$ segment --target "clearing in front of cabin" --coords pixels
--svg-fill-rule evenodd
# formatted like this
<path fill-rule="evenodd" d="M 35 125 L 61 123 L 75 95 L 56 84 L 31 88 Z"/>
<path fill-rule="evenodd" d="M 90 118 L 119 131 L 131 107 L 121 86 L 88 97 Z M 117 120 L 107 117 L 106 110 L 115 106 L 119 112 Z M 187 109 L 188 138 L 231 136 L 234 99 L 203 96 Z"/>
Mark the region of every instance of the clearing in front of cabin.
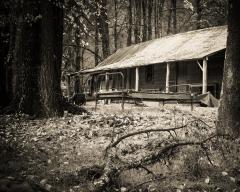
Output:
<path fill-rule="evenodd" d="M 238 191 L 240 186 L 239 141 L 230 141 L 226 138 L 215 136 L 215 125 L 217 109 L 211 108 L 195 107 L 192 112 L 189 106 L 168 104 L 164 106 L 153 103 L 148 103 L 143 106 L 136 106 L 132 104 L 126 104 L 123 112 L 119 104 L 99 105 L 95 112 L 93 103 L 89 102 L 85 107 L 90 114 L 74 115 L 66 112 L 63 118 L 39 119 L 34 119 L 29 116 L 21 114 L 1 116 L 1 132 L 0 139 L 1 143 L 0 176 L 4 177 L 9 176 L 17 178 L 23 178 L 32 183 L 36 183 L 49 191 L 92 191 L 97 189 L 101 191 L 177 191 Z"/>

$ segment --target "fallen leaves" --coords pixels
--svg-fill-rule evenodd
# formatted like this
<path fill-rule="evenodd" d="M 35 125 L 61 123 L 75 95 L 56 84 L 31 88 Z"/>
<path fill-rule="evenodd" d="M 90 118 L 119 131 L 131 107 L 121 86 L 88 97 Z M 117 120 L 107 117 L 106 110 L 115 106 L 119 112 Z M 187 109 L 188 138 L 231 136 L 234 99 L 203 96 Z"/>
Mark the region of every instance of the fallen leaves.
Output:
<path fill-rule="evenodd" d="M 176 112 L 171 108 L 167 108 L 161 109 L 144 108 L 144 112 L 139 109 L 131 111 L 127 110 L 123 112 L 117 112 L 113 109 L 107 112 L 92 112 L 92 114 L 72 115 L 68 113 L 63 118 L 57 118 L 34 120 L 27 118 L 27 116 L 21 115 L 16 118 L 15 116 L 5 116 L 6 128 L 1 128 L 1 138 L 4 133 L 7 142 L 14 142 L 14 146 L 18 146 L 21 150 L 21 158 L 25 158 L 23 164 L 19 165 L 19 169 L 25 169 L 28 175 L 34 175 L 35 180 L 41 184 L 41 186 L 48 190 L 52 190 L 53 182 L 59 182 L 53 179 L 67 172 L 72 172 L 84 166 L 95 164 L 103 164 L 103 153 L 105 148 L 114 140 L 128 133 L 145 129 L 149 127 L 157 125 L 165 128 L 178 126 L 184 124 L 188 121 L 193 118 L 193 115 L 180 110 Z M 169 138 L 169 134 L 148 133 L 150 134 L 137 135 L 126 140 L 119 145 L 119 152 L 125 159 L 132 160 L 136 160 L 147 154 L 157 148 L 166 145 L 161 139 Z M 189 137 L 195 134 L 195 132 L 188 131 L 187 136 L 184 130 L 179 136 L 183 138 Z M 74 185 L 77 187 L 70 187 L 74 191 L 79 189 L 79 185 Z M 173 133 L 170 139 L 174 139 L 176 135 Z M 35 175 L 39 175 L 36 180 Z M 123 187 L 121 190 L 124 191 Z"/>

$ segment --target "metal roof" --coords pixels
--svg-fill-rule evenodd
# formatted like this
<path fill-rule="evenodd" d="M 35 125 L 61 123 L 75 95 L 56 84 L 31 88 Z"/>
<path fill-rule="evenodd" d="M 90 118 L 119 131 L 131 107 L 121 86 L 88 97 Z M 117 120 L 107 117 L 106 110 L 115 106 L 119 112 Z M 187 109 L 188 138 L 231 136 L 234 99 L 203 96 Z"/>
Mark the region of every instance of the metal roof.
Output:
<path fill-rule="evenodd" d="M 145 42 L 137 44 L 127 47 L 120 49 L 110 56 L 97 66 L 94 68 L 83 71 L 85 72 L 93 72 L 110 70 L 128 68 L 153 64 L 190 60 L 194 60 L 201 59 L 222 50 L 226 49 L 227 30 L 227 26 L 216 27 L 208 28 L 171 35 Z"/>

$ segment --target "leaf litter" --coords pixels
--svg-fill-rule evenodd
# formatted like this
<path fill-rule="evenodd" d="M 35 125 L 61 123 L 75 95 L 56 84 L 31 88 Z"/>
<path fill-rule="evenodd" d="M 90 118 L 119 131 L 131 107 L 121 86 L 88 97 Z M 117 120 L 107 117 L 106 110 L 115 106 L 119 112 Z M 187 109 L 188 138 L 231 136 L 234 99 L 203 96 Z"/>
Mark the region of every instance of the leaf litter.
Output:
<path fill-rule="evenodd" d="M 181 126 L 194 119 L 200 119 L 213 128 L 216 120 L 216 109 L 212 108 L 196 108 L 192 113 L 189 106 L 171 105 L 156 107 L 134 107 L 131 105 L 126 105 L 125 110 L 121 110 L 119 105 L 115 104 L 107 105 L 100 105 L 97 111 L 93 111 L 94 106 L 90 104 L 85 107 L 92 113 L 77 115 L 68 114 L 61 118 L 39 119 L 32 120 L 29 116 L 20 114 L 16 115 L 1 116 L 1 122 L 4 122 L 4 133 L 0 133 L 4 136 L 4 143 L 16 151 L 11 158 L 7 157 L 5 163 L 10 169 L 5 170 L 1 165 L 0 170 L 0 175 L 8 173 L 17 177 L 19 175 L 24 176 L 29 180 L 33 180 L 38 183 L 46 189 L 50 191 L 54 190 L 79 191 L 85 184 L 79 180 L 79 172 L 85 167 L 89 167 L 95 165 L 100 167 L 104 165 L 104 153 L 107 146 L 116 139 L 126 134 L 133 132 L 150 128 L 168 128 Z M 148 134 L 137 135 L 121 142 L 117 149 L 122 158 L 129 161 L 141 158 L 149 153 L 159 146 L 165 145 L 163 140 L 167 141 L 167 137 L 175 137 L 168 134 L 158 133 L 152 133 Z M 209 135 L 216 130 L 208 128 L 205 134 L 201 133 L 197 130 L 184 130 L 178 133 L 179 137 L 185 139 L 189 137 L 193 138 Z M 126 189 L 122 186 L 121 191 Z M 85 188 L 89 190 L 89 185 Z"/>

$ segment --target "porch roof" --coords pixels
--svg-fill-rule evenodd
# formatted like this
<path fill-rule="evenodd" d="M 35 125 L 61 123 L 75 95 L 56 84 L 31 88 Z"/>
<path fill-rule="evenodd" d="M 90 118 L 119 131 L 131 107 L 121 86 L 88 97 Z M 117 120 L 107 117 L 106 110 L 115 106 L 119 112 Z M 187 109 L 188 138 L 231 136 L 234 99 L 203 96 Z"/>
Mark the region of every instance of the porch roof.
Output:
<path fill-rule="evenodd" d="M 120 49 L 106 59 L 96 67 L 91 69 L 86 70 L 82 71 L 88 73 L 91 72 L 95 72 L 135 67 L 161 63 L 181 61 L 192 60 L 197 60 L 213 54 L 226 48 L 227 30 L 227 26 L 216 27 L 208 28 L 171 35 L 145 42 L 137 44 L 127 47 Z"/>

